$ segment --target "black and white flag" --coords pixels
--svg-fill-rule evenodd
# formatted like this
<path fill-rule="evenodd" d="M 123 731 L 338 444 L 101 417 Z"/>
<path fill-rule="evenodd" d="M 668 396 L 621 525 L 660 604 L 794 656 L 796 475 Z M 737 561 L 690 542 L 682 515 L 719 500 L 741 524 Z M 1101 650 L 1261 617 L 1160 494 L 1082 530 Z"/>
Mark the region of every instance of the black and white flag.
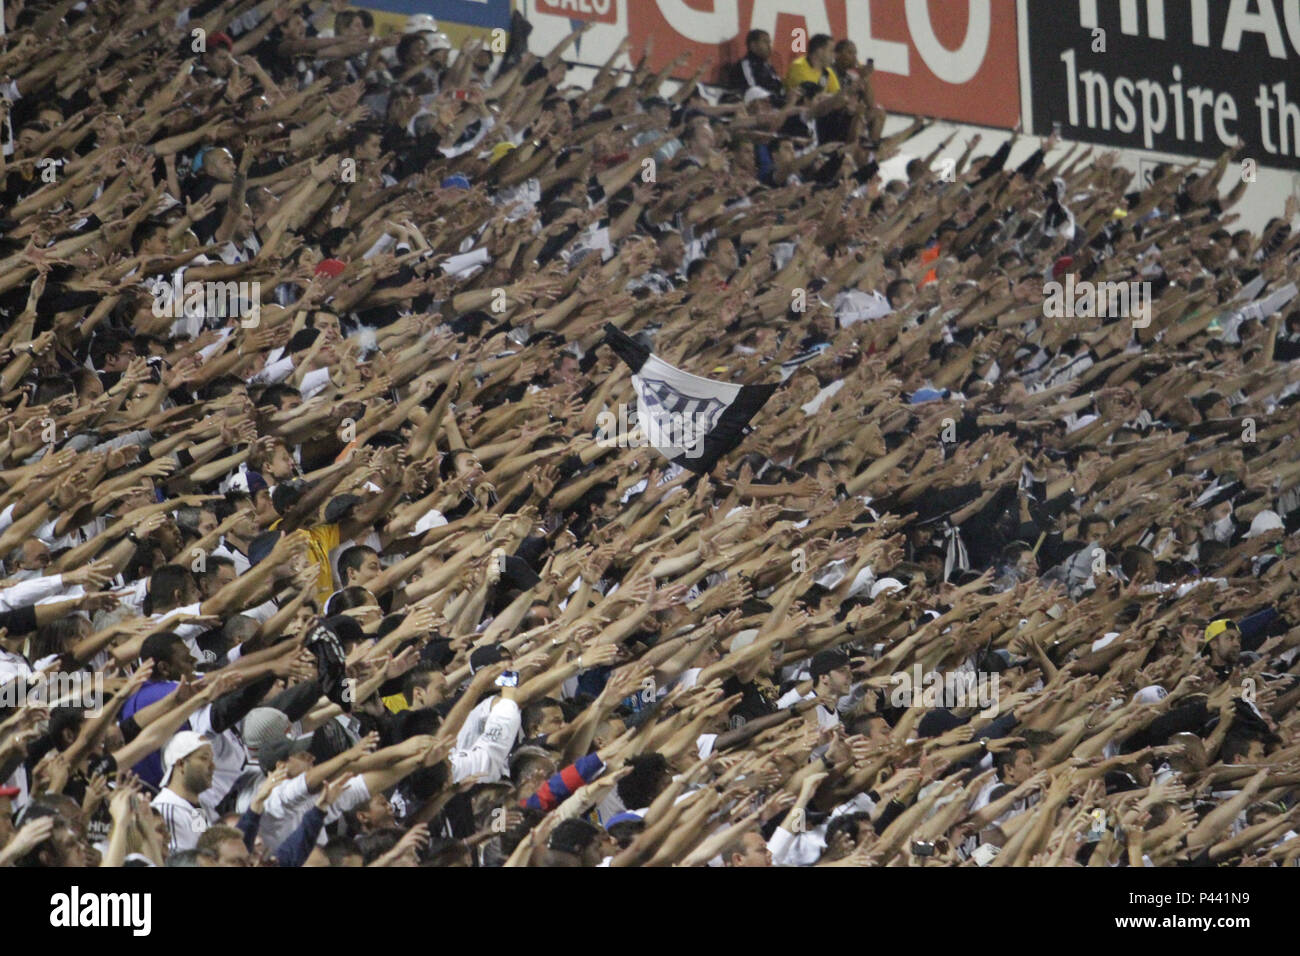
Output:
<path fill-rule="evenodd" d="M 700 377 L 680 370 L 658 358 L 645 347 L 611 324 L 605 324 L 605 341 L 633 371 L 632 382 L 637 398 L 637 420 L 646 441 L 672 462 L 692 472 L 705 475 L 712 470 L 721 457 L 737 447 L 749 431 L 748 422 L 776 391 L 777 385 L 734 385 Z"/>

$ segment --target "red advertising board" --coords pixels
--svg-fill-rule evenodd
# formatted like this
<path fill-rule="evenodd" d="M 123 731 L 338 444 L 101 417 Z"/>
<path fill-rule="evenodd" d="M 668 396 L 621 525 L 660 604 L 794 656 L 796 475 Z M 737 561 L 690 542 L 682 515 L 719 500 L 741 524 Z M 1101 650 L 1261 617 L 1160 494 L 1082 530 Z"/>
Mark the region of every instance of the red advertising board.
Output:
<path fill-rule="evenodd" d="M 577 20 L 612 24 L 617 22 L 618 0 L 534 0 L 537 13 L 555 15 Z"/>
<path fill-rule="evenodd" d="M 546 15 L 615 25 L 630 38 L 635 57 L 652 36 L 651 66 L 658 70 L 684 52 L 690 58 L 674 75 L 690 76 L 699 64 L 710 58 L 715 64 L 705 80 L 717 82 L 724 67 L 744 55 L 744 34 L 757 27 L 773 35 L 773 59 L 779 72 L 803 52 L 796 44 L 819 32 L 856 42 L 860 59 L 875 59 L 877 99 L 891 112 L 930 115 L 974 124 L 1010 128 L 1016 125 L 1020 110 L 1019 69 L 1015 0 L 527 0 L 531 16 Z"/>

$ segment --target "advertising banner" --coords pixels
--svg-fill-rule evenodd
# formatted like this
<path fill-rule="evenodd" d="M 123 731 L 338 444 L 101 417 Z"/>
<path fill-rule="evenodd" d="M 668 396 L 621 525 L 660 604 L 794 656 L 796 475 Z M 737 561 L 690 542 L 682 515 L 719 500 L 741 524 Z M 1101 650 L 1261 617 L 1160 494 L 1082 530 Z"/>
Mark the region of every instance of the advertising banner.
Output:
<path fill-rule="evenodd" d="M 571 53 L 578 62 L 599 66 L 626 36 L 631 42 L 631 55 L 638 58 L 647 40 L 653 40 L 650 65 L 659 70 L 684 53 L 688 59 L 671 74 L 679 78 L 689 77 L 704 61 L 713 61 L 704 82 L 720 82 L 728 66 L 744 56 L 744 37 L 751 29 L 764 29 L 772 36 L 774 65 L 782 75 L 792 60 L 803 54 L 808 37 L 820 33 L 856 42 L 859 60 L 874 59 L 878 101 L 889 111 L 928 115 L 981 125 L 1012 128 L 1021 112 L 1015 0 L 517 0 L 536 29 L 530 42 L 533 52 L 543 53 L 578 21 L 590 21 L 598 26 Z"/>
<path fill-rule="evenodd" d="M 1254 159 L 1258 165 L 1300 170 L 1300 0 L 1030 0 L 1026 3 L 1033 130 L 1043 136 L 1058 122 L 1066 139 L 1201 157 L 1215 157 L 1241 139 L 1246 143 L 1241 159 Z"/>

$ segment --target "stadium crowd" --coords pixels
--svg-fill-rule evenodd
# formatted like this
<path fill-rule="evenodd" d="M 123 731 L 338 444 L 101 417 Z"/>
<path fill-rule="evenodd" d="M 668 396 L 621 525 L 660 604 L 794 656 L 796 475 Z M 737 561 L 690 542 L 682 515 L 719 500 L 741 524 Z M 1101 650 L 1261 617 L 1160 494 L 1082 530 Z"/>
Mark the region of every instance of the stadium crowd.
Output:
<path fill-rule="evenodd" d="M 426 14 L 381 37 L 368 13 L 337 4 L 235 0 L 5 0 L 0 253 L 0 863 L 22 866 L 1290 865 L 1298 856 L 1300 647 L 1300 312 L 1287 304 L 1300 259 L 1293 200 L 1261 233 L 1231 227 L 1248 182 L 1223 186 L 1233 153 L 1203 176 L 1171 165 L 1137 186 L 1112 154 L 1047 139 L 1013 167 L 1015 137 L 994 152 L 949 139 L 892 177 L 881 169 L 931 123 L 921 118 L 892 136 L 853 43 L 817 36 L 793 59 L 753 32 L 724 89 L 677 82 L 626 45 L 579 86 L 564 58 L 583 30 L 539 58 L 518 16 L 506 43 L 451 43 Z M 615 336 L 711 383 L 779 386 L 717 460 L 669 459 L 634 431 L 632 370 L 609 344 Z M 1054 289 L 1092 291 L 1052 309 Z"/>

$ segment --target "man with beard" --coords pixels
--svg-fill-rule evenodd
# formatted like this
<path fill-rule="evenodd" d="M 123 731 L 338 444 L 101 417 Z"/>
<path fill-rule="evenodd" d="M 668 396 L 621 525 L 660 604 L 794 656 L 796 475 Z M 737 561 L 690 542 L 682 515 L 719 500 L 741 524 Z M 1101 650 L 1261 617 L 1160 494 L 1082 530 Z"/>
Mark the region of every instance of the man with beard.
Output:
<path fill-rule="evenodd" d="M 169 853 L 197 848 L 200 835 L 212 824 L 207 812 L 200 804 L 199 797 L 211 785 L 214 766 L 212 746 L 199 734 L 192 731 L 181 731 L 172 737 L 164 751 L 164 768 L 163 788 L 150 804 L 164 817 L 170 836 Z"/>

